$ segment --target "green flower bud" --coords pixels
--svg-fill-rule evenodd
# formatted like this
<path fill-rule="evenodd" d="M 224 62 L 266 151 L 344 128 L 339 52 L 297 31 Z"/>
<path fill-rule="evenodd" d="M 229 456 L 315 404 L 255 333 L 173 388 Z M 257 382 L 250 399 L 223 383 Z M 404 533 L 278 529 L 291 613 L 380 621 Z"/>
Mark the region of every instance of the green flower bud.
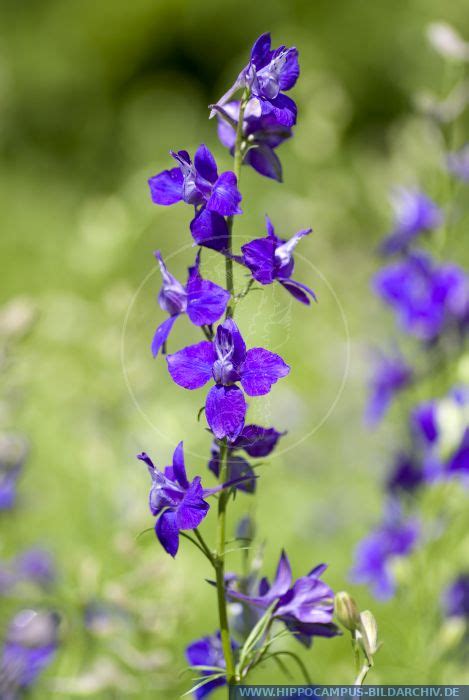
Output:
<path fill-rule="evenodd" d="M 356 630 L 360 623 L 359 611 L 355 601 L 346 591 L 341 591 L 335 595 L 334 604 L 335 614 L 340 624 L 347 629 L 352 632 Z"/>

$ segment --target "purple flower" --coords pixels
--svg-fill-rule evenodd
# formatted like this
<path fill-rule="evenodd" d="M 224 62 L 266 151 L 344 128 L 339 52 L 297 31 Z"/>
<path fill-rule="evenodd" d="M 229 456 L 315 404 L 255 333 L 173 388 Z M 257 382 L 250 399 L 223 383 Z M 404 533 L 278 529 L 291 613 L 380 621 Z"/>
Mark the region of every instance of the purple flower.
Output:
<path fill-rule="evenodd" d="M 405 492 L 409 493 L 413 492 L 421 485 L 424 480 L 424 475 L 421 466 L 413 456 L 403 453 L 399 453 L 396 457 L 389 477 L 387 483 L 388 490 L 392 493 Z"/>
<path fill-rule="evenodd" d="M 381 246 L 381 252 L 387 256 L 407 250 L 410 244 L 419 234 L 439 227 L 443 221 L 443 216 L 441 211 L 433 201 L 425 194 L 417 190 L 413 190 L 400 187 L 395 190 L 391 198 L 395 219 L 392 233 L 386 237 Z"/>
<path fill-rule="evenodd" d="M 164 471 L 158 470 L 145 452 L 139 454 L 138 458 L 146 463 L 152 480 L 152 484 L 149 497 L 149 502 L 151 513 L 158 518 L 155 525 L 155 532 L 162 546 L 171 556 L 175 556 L 179 547 L 179 531 L 184 530 L 191 530 L 198 527 L 209 511 L 209 504 L 203 499 L 208 495 L 212 494 L 214 490 L 203 490 L 201 483 L 201 478 L 197 476 L 189 483 L 186 473 L 184 460 L 183 443 L 180 442 L 174 452 L 172 466 L 165 467 Z"/>
<path fill-rule="evenodd" d="M 243 69 L 234 84 L 217 103 L 215 107 L 222 107 L 228 103 L 236 92 L 241 89 L 249 89 L 251 98 L 248 106 L 249 112 L 257 117 L 268 115 L 273 115 L 277 123 L 290 127 L 296 123 L 297 110 L 295 102 L 283 93 L 293 88 L 299 75 L 298 52 L 295 47 L 287 48 L 283 45 L 272 51 L 270 33 L 265 33 L 258 38 L 252 48 L 249 64 Z M 215 114 L 216 109 L 212 109 L 211 117 Z"/>
<path fill-rule="evenodd" d="M 299 641 L 309 647 L 314 636 L 331 637 L 339 634 L 338 628 L 333 624 L 333 604 L 334 594 L 331 588 L 319 578 L 326 569 L 326 565 L 320 565 L 316 567 L 307 575 L 298 579 L 292 585 L 292 577 L 290 564 L 286 553 L 282 550 L 275 578 L 271 585 L 265 577 L 259 582 L 257 595 L 249 595 L 232 588 L 234 582 L 230 580 L 227 592 L 229 598 L 236 600 L 263 611 L 267 610 L 274 602 L 273 619 L 283 622 Z"/>
<path fill-rule="evenodd" d="M 403 520 L 399 509 L 393 503 L 391 508 L 386 515 L 384 522 L 373 532 L 362 540 L 357 547 L 355 554 L 355 564 L 351 573 L 352 580 L 357 583 L 369 585 L 376 598 L 384 600 L 389 598 L 394 594 L 395 584 L 390 567 L 393 558 L 405 556 L 413 550 L 418 538 L 419 530 L 417 522 L 413 520 Z"/>
<path fill-rule="evenodd" d="M 38 547 L 27 550 L 17 557 L 15 561 L 15 566 L 19 579 L 26 580 L 35 583 L 45 588 L 49 587 L 54 581 L 56 577 L 56 572 L 54 560 L 51 554 L 46 550 Z"/>
<path fill-rule="evenodd" d="M 263 285 L 267 285 L 277 281 L 296 299 L 302 303 L 309 305 L 310 301 L 308 294 L 316 301 L 315 293 L 306 286 L 292 279 L 294 267 L 293 251 L 301 238 L 311 233 L 312 229 L 303 230 L 297 233 L 290 239 L 286 241 L 277 237 L 270 219 L 266 216 L 267 237 L 256 239 L 242 246 L 242 263 L 250 269 L 254 279 Z"/>
<path fill-rule="evenodd" d="M 212 635 L 204 637 L 189 644 L 186 650 L 186 658 L 191 666 L 209 666 L 219 668 L 221 672 L 226 670 L 226 664 L 222 648 L 220 631 Z M 217 688 L 226 685 L 226 677 L 221 677 L 207 682 L 193 693 L 197 700 L 202 700 Z M 205 671 L 201 673 L 201 678 L 208 676 L 215 672 Z"/>
<path fill-rule="evenodd" d="M 395 395 L 400 391 L 408 387 L 412 380 L 413 376 L 412 368 L 407 364 L 401 355 L 386 356 L 382 353 L 378 358 L 370 384 L 370 395 L 365 413 L 365 419 L 368 425 L 373 426 L 377 425 L 381 420 L 387 411 Z"/>
<path fill-rule="evenodd" d="M 443 597 L 443 605 L 446 616 L 451 617 L 461 617 L 469 619 L 469 573 L 463 573 L 445 590 Z"/>
<path fill-rule="evenodd" d="M 14 700 L 19 697 L 19 693 L 33 685 L 41 671 L 50 664 L 55 654 L 58 642 L 58 618 L 55 614 L 46 612 L 36 612 L 32 610 L 23 610 L 14 617 L 9 627 L 3 649 L 3 653 L 0 666 L 0 695 L 3 700 Z"/>
<path fill-rule="evenodd" d="M 467 276 L 461 268 L 451 263 L 438 265 L 427 255 L 420 251 L 416 251 L 403 260 L 384 268 L 374 276 L 373 287 L 375 292 L 394 309 L 399 324 L 404 331 L 423 341 L 430 342 L 435 340 L 447 326 L 454 325 L 462 331 L 466 330 L 469 317 L 469 285 Z"/>
<path fill-rule="evenodd" d="M 199 271 L 200 263 L 200 250 L 197 255 L 194 266 L 190 267 L 188 278 L 185 287 L 168 271 L 159 251 L 154 254 L 158 261 L 163 280 L 163 284 L 158 297 L 160 308 L 169 314 L 169 318 L 156 329 L 151 348 L 155 358 L 166 341 L 177 318 L 184 314 L 188 316 L 191 322 L 196 326 L 211 325 L 224 314 L 231 294 L 211 281 L 202 279 Z"/>
<path fill-rule="evenodd" d="M 232 319 L 228 319 L 218 326 L 214 342 L 203 341 L 167 356 L 168 370 L 174 382 L 185 389 L 194 390 L 202 387 L 213 378 L 216 384 L 210 389 L 206 399 L 205 410 L 207 421 L 215 437 L 219 439 L 227 438 L 233 441 L 239 436 L 243 428 L 246 412 L 246 403 L 243 393 L 236 383 L 241 383 L 244 392 L 250 396 L 258 396 L 268 394 L 274 383 L 288 374 L 290 369 L 280 356 L 262 348 L 254 348 L 247 350 L 240 332 Z"/>
<path fill-rule="evenodd" d="M 22 437 L 14 435 L 0 435 L 0 511 L 10 509 L 14 506 L 16 498 L 16 485 L 27 455 L 27 445 L 25 441 Z"/>
<path fill-rule="evenodd" d="M 243 449 L 249 456 L 256 458 L 268 456 L 274 450 L 278 440 L 285 433 L 281 433 L 272 428 L 267 429 L 256 425 L 246 425 L 243 429 L 235 441 L 231 442 L 228 447 L 228 477 L 230 480 L 239 478 L 245 476 L 254 476 L 253 468 L 245 458 L 235 454 L 235 451 Z M 218 477 L 220 473 L 220 446 L 217 441 L 213 441 L 211 448 L 211 458 L 208 465 L 209 469 Z M 252 480 L 246 481 L 239 484 L 237 488 L 246 492 L 251 493 L 255 492 L 255 482 L 254 477 Z"/>
<path fill-rule="evenodd" d="M 469 143 L 467 143 L 457 152 L 449 154 L 447 158 L 447 162 L 448 170 L 458 178 L 465 182 L 469 182 Z"/>
<path fill-rule="evenodd" d="M 261 175 L 282 182 L 282 165 L 275 151 L 279 145 L 292 136 L 291 128 L 278 122 L 274 113 L 270 113 L 259 117 L 250 115 L 246 110 L 243 121 L 243 138 L 248 146 L 242 162 L 249 165 Z M 237 125 L 239 118 L 239 101 L 228 102 L 223 108 L 217 108 L 218 118 L 218 135 L 221 142 L 233 155 L 235 146 Z"/>
<path fill-rule="evenodd" d="M 196 151 L 193 163 L 187 151 L 171 152 L 172 157 L 178 162 L 178 167 L 164 171 L 149 179 L 150 192 L 154 203 L 162 205 L 170 205 L 181 201 L 194 206 L 196 214 L 190 225 L 192 234 L 196 243 L 219 251 L 226 249 L 229 235 L 227 224 L 224 218 L 242 213 L 239 204 L 242 198 L 237 188 L 237 180 L 234 172 L 228 171 L 218 175 L 216 162 L 209 149 L 203 143 Z"/>

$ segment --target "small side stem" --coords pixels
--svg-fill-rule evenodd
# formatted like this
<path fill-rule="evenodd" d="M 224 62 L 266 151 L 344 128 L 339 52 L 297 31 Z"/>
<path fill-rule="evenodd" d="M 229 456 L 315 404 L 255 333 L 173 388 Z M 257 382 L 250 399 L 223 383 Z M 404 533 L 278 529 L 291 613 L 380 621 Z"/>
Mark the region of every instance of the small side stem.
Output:
<path fill-rule="evenodd" d="M 235 681 L 235 669 L 229 627 L 225 591 L 225 582 L 224 578 L 225 570 L 225 551 L 226 529 L 226 509 L 228 497 L 228 492 L 223 490 L 220 494 L 218 501 L 217 544 L 217 548 L 215 560 L 216 583 L 221 640 L 226 666 L 227 681 L 228 685 L 232 685 Z M 228 463 L 227 463 L 228 451 L 226 441 L 221 445 L 220 462 L 221 466 L 220 473 L 220 479 L 221 483 L 226 483 L 228 476 Z"/>
<path fill-rule="evenodd" d="M 363 683 L 368 673 L 371 668 L 371 664 L 367 661 L 365 661 L 354 683 L 355 686 L 359 686 L 363 685 Z"/>

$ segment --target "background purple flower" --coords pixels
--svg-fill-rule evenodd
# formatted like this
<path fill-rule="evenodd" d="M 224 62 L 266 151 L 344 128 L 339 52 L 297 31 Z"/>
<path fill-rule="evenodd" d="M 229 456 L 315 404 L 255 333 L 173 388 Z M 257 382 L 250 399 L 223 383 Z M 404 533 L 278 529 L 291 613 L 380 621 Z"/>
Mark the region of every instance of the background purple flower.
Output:
<path fill-rule="evenodd" d="M 390 474 L 387 481 L 387 486 L 389 491 L 394 494 L 401 492 L 412 493 L 424 482 L 424 474 L 421 466 L 416 458 L 412 455 L 404 453 L 399 453 L 396 457 L 393 463 Z"/>
<path fill-rule="evenodd" d="M 178 167 L 164 171 L 148 179 L 153 203 L 167 206 L 182 201 L 195 207 L 196 215 L 190 225 L 191 231 L 196 244 L 223 251 L 227 246 L 229 234 L 225 217 L 243 213 L 239 207 L 242 197 L 238 190 L 236 176 L 230 170 L 219 175 L 214 157 L 203 143 L 196 151 L 193 163 L 187 151 L 171 152 L 172 157 L 178 162 Z"/>
<path fill-rule="evenodd" d="M 167 357 L 168 369 L 173 380 L 182 387 L 191 390 L 201 388 L 211 379 L 215 379 L 215 385 L 210 389 L 206 399 L 205 410 L 207 421 L 216 438 L 235 440 L 243 429 L 246 412 L 246 404 L 243 393 L 236 383 L 240 383 L 248 396 L 260 396 L 268 393 L 274 383 L 289 373 L 289 368 L 280 356 L 262 348 L 254 348 L 247 350 L 240 332 L 232 319 L 227 319 L 224 323 L 219 325 L 213 342 L 205 341 L 185 348 Z"/>
<path fill-rule="evenodd" d="M 443 595 L 443 606 L 446 617 L 461 617 L 469 619 L 469 573 L 463 573 L 446 589 Z"/>
<path fill-rule="evenodd" d="M 464 182 L 469 182 L 469 143 L 467 143 L 458 151 L 448 155 L 447 160 L 448 170 L 461 180 Z"/>
<path fill-rule="evenodd" d="M 395 218 L 393 232 L 387 236 L 381 245 L 381 252 L 385 254 L 390 255 L 407 250 L 411 242 L 422 233 L 439 227 L 443 221 L 443 215 L 441 210 L 427 195 L 419 191 L 400 187 L 395 190 L 391 198 Z"/>
<path fill-rule="evenodd" d="M 163 548 L 173 557 L 177 554 L 179 546 L 179 531 L 195 529 L 202 521 L 208 513 L 209 505 L 204 499 L 210 492 L 203 490 L 200 477 L 196 477 L 189 483 L 186 473 L 184 461 L 183 444 L 181 441 L 174 451 L 172 466 L 166 466 L 163 472 L 157 469 L 146 453 L 139 454 L 138 458 L 147 464 L 152 481 L 149 499 L 151 513 L 157 517 L 155 532 Z"/>
<path fill-rule="evenodd" d="M 307 305 L 311 304 L 309 296 L 316 300 L 314 292 L 309 288 L 291 278 L 294 268 L 293 251 L 301 238 L 311 233 L 312 229 L 303 230 L 297 233 L 290 239 L 286 241 L 277 237 L 270 219 L 266 216 L 267 237 L 256 239 L 242 246 L 242 263 L 250 269 L 254 279 L 263 285 L 268 285 L 277 280 L 295 299 Z"/>
<path fill-rule="evenodd" d="M 212 635 L 204 637 L 189 644 L 186 650 L 186 658 L 191 666 L 210 666 L 219 668 L 222 671 L 226 670 L 226 664 L 222 648 L 220 631 Z M 223 677 L 209 681 L 195 691 L 194 694 L 197 700 L 202 700 L 217 688 L 226 685 L 226 678 Z M 210 672 L 201 672 L 201 677 L 209 676 Z M 236 645 L 232 644 L 233 648 Z"/>
<path fill-rule="evenodd" d="M 242 163 L 249 165 L 261 175 L 282 182 L 282 165 L 275 151 L 278 146 L 292 136 L 292 129 L 277 121 L 274 113 L 259 116 L 252 116 L 246 109 L 243 122 L 243 137 L 246 141 L 247 147 Z M 228 103 L 217 112 L 218 120 L 218 135 L 221 142 L 233 155 L 236 139 L 236 129 L 239 118 L 240 101 L 234 101 Z"/>
<path fill-rule="evenodd" d="M 456 265 L 449 263 L 438 265 L 427 255 L 419 250 L 409 255 L 406 259 L 386 267 L 376 274 L 373 281 L 373 288 L 380 298 L 394 309 L 399 324 L 403 330 L 421 340 L 430 342 L 436 339 L 446 327 L 452 325 L 465 331 L 467 327 L 469 304 L 469 283 L 465 272 Z"/>
<path fill-rule="evenodd" d="M 187 314 L 191 322 L 197 326 L 210 325 L 216 322 L 224 313 L 230 297 L 230 293 L 209 280 L 202 279 L 200 272 L 200 250 L 197 255 L 194 266 L 190 267 L 187 281 L 185 287 L 168 271 L 159 251 L 154 254 L 158 261 L 163 280 L 163 284 L 159 294 L 158 300 L 161 308 L 169 314 L 169 318 L 156 329 L 151 348 L 155 358 L 166 341 L 176 320 L 183 314 Z"/>
<path fill-rule="evenodd" d="M 10 509 L 14 506 L 16 499 L 16 489 L 17 481 L 21 473 L 27 455 L 28 449 L 26 441 L 21 436 L 10 434 L 4 434 L 0 436 L 0 511 Z"/>
<path fill-rule="evenodd" d="M 388 356 L 381 354 L 376 361 L 373 375 L 370 382 L 370 394 L 367 406 L 365 412 L 365 419 L 368 425 L 375 426 L 380 422 L 387 411 L 395 395 L 399 392 L 408 387 L 412 380 L 413 376 L 413 370 L 406 362 L 402 356 L 398 354 L 392 356 Z"/>

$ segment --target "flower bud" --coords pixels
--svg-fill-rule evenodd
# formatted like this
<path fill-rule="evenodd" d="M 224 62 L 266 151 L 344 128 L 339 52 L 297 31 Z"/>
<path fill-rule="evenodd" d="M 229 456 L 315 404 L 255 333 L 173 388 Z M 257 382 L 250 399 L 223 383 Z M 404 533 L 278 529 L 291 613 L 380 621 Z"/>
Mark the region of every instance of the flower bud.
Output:
<path fill-rule="evenodd" d="M 335 614 L 340 624 L 347 629 L 352 632 L 358 628 L 360 621 L 359 612 L 355 601 L 346 591 L 341 591 L 335 595 L 334 602 Z"/>
<path fill-rule="evenodd" d="M 374 655 L 379 650 L 378 635 L 378 627 L 374 616 L 368 609 L 360 613 L 359 631 L 360 635 L 359 640 L 369 660 L 371 660 Z"/>
<path fill-rule="evenodd" d="M 236 528 L 236 538 L 241 540 L 245 540 L 252 541 L 255 536 L 255 524 L 252 518 L 248 514 L 238 521 Z"/>

